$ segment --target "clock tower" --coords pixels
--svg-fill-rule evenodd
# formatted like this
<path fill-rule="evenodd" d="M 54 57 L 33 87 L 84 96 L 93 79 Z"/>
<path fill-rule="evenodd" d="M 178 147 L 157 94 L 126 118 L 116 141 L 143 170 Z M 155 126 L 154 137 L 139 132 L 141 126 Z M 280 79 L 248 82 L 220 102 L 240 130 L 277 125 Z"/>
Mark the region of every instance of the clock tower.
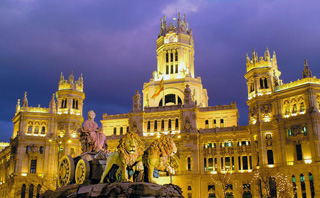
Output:
<path fill-rule="evenodd" d="M 179 12 L 178 19 L 174 18 L 172 22 L 168 25 L 165 17 L 161 18 L 160 31 L 157 41 L 157 70 L 153 72 L 153 78 L 151 78 L 149 82 L 144 84 L 143 95 L 143 107 L 150 107 L 174 105 L 184 104 L 184 90 L 187 84 L 191 90 L 193 102 L 198 106 L 204 107 L 208 106 L 208 101 L 207 90 L 203 89 L 200 77 L 195 78 L 194 67 L 194 45 L 192 31 L 189 27 L 184 14 L 182 20 Z M 154 98 L 152 97 L 156 90 L 157 86 L 163 78 L 164 91 Z"/>

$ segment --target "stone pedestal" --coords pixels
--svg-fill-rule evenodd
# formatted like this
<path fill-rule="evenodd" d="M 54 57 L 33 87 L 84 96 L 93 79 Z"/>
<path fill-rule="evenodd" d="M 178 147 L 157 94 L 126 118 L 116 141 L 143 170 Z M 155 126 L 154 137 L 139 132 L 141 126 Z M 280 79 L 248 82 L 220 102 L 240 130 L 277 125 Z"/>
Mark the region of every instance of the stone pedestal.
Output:
<path fill-rule="evenodd" d="M 40 198 L 54 198 L 58 197 L 73 198 L 79 197 L 84 198 L 96 198 L 100 197 L 119 198 L 165 198 L 170 197 L 179 198 L 183 198 L 181 188 L 178 186 L 171 184 L 160 185 L 156 184 L 140 182 L 138 183 L 116 183 L 106 184 L 84 185 L 79 185 L 75 184 L 66 186 L 60 188 L 55 191 L 46 191 Z"/>

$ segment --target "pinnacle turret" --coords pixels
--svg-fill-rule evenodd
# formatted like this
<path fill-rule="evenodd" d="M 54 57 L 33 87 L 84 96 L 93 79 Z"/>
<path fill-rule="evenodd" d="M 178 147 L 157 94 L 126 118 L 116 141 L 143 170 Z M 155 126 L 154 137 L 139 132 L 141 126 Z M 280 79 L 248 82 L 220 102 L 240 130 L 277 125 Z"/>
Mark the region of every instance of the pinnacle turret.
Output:
<path fill-rule="evenodd" d="M 73 71 L 72 71 L 69 77 L 69 83 L 71 83 L 69 84 L 74 83 L 74 78 Z"/>
<path fill-rule="evenodd" d="M 68 79 L 69 80 L 65 80 L 63 75 L 61 72 L 59 86 L 59 90 L 71 89 L 83 92 L 83 77 L 81 73 L 81 75 L 76 82 L 75 80 L 74 82 L 75 77 L 74 76 L 73 71 L 72 71 Z"/>
<path fill-rule="evenodd" d="M 311 78 L 312 76 L 312 72 L 309 68 L 307 60 L 304 60 L 304 69 L 302 73 L 304 79 L 305 78 Z"/>
<path fill-rule="evenodd" d="M 49 107 L 50 113 L 55 113 L 56 111 L 56 106 L 55 95 L 53 92 L 52 97 L 52 98 L 49 104 Z"/>
<path fill-rule="evenodd" d="M 183 20 L 181 20 L 181 15 L 182 14 L 178 13 L 178 18 L 173 18 L 173 22 L 174 23 L 170 22 L 168 27 L 165 15 L 161 20 L 160 27 L 160 31 L 159 38 L 160 36 L 164 36 L 168 33 L 173 32 L 178 33 L 176 34 L 182 33 L 186 34 L 191 35 L 191 29 L 189 29 L 189 26 L 187 22 L 186 21 L 185 15 L 183 16 Z"/>
<path fill-rule="evenodd" d="M 274 51 L 273 56 L 271 59 L 270 53 L 268 47 L 267 47 L 265 52 L 264 53 L 264 57 L 259 57 L 254 48 L 252 51 L 252 59 L 249 58 L 248 54 L 246 54 L 247 71 L 248 71 L 254 68 L 261 67 L 267 67 L 267 66 L 276 68 L 277 70 L 277 61 L 275 52 Z"/>
<path fill-rule="evenodd" d="M 22 107 L 28 107 L 27 93 L 26 91 L 24 94 L 23 102 L 22 103 Z"/>
<path fill-rule="evenodd" d="M 20 99 L 18 99 L 17 102 L 16 109 L 16 113 L 18 113 L 19 112 L 21 108 L 20 103 Z"/>

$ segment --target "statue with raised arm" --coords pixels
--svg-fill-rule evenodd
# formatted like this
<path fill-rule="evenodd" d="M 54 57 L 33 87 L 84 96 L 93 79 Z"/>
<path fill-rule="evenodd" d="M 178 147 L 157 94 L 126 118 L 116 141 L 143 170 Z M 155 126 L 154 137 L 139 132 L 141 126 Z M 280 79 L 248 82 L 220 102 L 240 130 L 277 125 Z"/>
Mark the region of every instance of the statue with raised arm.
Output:
<path fill-rule="evenodd" d="M 94 120 L 94 119 L 96 115 L 94 111 L 91 109 L 88 113 L 88 120 L 85 121 L 81 130 L 81 134 L 83 141 L 80 140 L 82 145 L 82 150 L 85 152 L 92 152 L 107 151 L 107 141 L 105 136 L 102 131 L 102 130 Z"/>

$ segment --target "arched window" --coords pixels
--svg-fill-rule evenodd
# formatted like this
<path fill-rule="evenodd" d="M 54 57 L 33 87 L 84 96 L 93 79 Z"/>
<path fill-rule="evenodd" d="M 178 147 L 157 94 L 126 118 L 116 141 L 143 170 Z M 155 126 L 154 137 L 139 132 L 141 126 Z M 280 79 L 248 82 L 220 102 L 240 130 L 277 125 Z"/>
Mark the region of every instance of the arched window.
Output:
<path fill-rule="evenodd" d="M 25 198 L 26 189 L 26 185 L 24 184 L 23 183 L 21 190 L 21 198 Z"/>
<path fill-rule="evenodd" d="M 114 127 L 113 134 L 116 135 L 117 135 L 117 129 L 118 128 Z"/>
<path fill-rule="evenodd" d="M 36 198 L 40 198 L 41 189 L 41 185 L 39 184 L 38 183 L 37 190 Z"/>
<path fill-rule="evenodd" d="M 129 126 L 128 125 L 126 131 L 128 134 L 129 130 Z"/>
<path fill-rule="evenodd" d="M 314 198 L 315 197 L 314 182 L 313 176 L 310 172 L 309 175 L 309 180 L 310 184 L 311 198 Z"/>
<path fill-rule="evenodd" d="M 169 119 L 168 122 L 168 128 L 170 131 L 171 127 L 171 119 Z"/>
<path fill-rule="evenodd" d="M 39 126 L 36 126 L 34 132 L 34 134 L 38 134 L 39 130 Z"/>
<path fill-rule="evenodd" d="M 302 197 L 305 198 L 306 198 L 306 189 L 305 182 L 305 178 L 303 174 L 300 174 L 300 178 L 301 188 Z"/>
<path fill-rule="evenodd" d="M 155 120 L 154 123 L 154 131 L 157 131 L 157 120 Z"/>
<path fill-rule="evenodd" d="M 34 188 L 33 184 L 30 184 L 29 189 L 29 198 L 33 198 L 33 192 Z"/>
<path fill-rule="evenodd" d="M 151 125 L 149 120 L 147 123 L 147 130 L 150 130 L 150 125 Z"/>
<path fill-rule="evenodd" d="M 191 158 L 189 157 L 187 158 L 188 168 L 187 166 L 188 171 L 191 171 Z"/>
<path fill-rule="evenodd" d="M 300 112 L 304 112 L 305 110 L 305 106 L 303 102 L 301 102 L 300 107 Z"/>
<path fill-rule="evenodd" d="M 41 130 L 41 134 L 45 134 L 46 129 L 45 126 L 42 126 Z"/>
<path fill-rule="evenodd" d="M 27 131 L 29 135 L 32 131 L 32 126 L 30 124 L 28 127 L 28 131 Z"/>
<path fill-rule="evenodd" d="M 294 198 L 297 198 L 297 192 L 296 179 L 294 175 L 292 175 L 293 190 L 293 192 Z"/>
<path fill-rule="evenodd" d="M 297 111 L 297 105 L 295 103 L 292 108 L 292 113 L 296 113 Z"/>
<path fill-rule="evenodd" d="M 120 135 L 123 135 L 123 127 L 120 127 Z"/>
<path fill-rule="evenodd" d="M 162 120 L 161 123 L 161 130 L 164 130 L 164 120 Z"/>
<path fill-rule="evenodd" d="M 177 118 L 175 121 L 175 128 L 178 129 L 179 127 L 179 120 Z"/>
<path fill-rule="evenodd" d="M 271 150 L 267 150 L 267 155 L 268 163 L 269 165 L 274 164 L 273 151 Z"/>

